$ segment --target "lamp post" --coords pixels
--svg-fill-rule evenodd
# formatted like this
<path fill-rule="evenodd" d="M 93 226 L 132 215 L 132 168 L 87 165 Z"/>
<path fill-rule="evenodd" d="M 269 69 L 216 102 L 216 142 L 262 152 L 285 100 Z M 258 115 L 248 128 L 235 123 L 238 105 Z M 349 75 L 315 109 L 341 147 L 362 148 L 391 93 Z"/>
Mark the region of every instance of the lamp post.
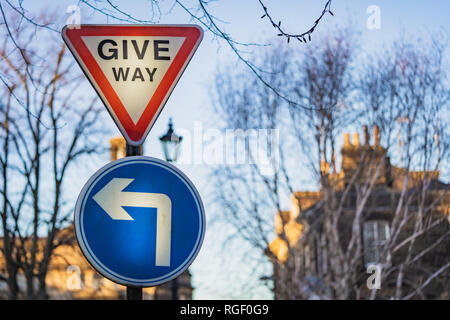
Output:
<path fill-rule="evenodd" d="M 143 300 L 143 291 L 142 287 L 135 287 L 127 286 L 126 289 L 126 299 L 129 300 Z M 136 146 L 131 145 L 127 143 L 126 144 L 126 157 L 131 156 L 142 156 L 143 154 L 143 147 L 142 145 Z"/>
<path fill-rule="evenodd" d="M 172 120 L 170 117 L 168 127 L 168 131 L 163 135 L 158 139 L 160 139 L 166 161 L 170 162 L 174 162 L 177 160 L 179 152 L 180 145 L 182 140 L 182 137 L 175 134 L 174 132 Z"/>
<path fill-rule="evenodd" d="M 166 161 L 170 162 L 174 162 L 177 160 L 182 139 L 182 137 L 175 134 L 173 127 L 172 119 L 170 117 L 168 127 L 168 131 L 163 135 L 159 138 L 161 143 Z M 179 300 L 178 293 L 178 282 L 176 277 L 171 282 L 171 292 L 172 300 Z"/>

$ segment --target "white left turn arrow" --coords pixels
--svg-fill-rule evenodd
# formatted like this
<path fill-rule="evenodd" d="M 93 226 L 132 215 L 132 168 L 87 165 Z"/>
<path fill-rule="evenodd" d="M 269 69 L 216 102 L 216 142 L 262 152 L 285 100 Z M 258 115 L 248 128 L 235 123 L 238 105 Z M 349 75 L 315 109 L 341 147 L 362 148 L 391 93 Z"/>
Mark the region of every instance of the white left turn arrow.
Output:
<path fill-rule="evenodd" d="M 122 191 L 135 180 L 134 179 L 124 178 L 112 178 L 93 198 L 95 202 L 114 220 L 134 220 L 123 208 L 123 206 L 136 207 L 157 208 L 156 252 L 156 266 L 170 266 L 171 236 L 171 200 L 166 194 L 158 193 L 126 192 Z"/>

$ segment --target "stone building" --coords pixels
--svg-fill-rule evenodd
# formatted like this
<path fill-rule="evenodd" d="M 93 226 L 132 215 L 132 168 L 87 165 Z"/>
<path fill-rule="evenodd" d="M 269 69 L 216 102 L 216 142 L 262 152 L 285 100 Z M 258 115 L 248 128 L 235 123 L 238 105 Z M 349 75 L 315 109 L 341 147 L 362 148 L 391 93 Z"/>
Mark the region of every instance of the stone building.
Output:
<path fill-rule="evenodd" d="M 49 299 L 125 299 L 126 295 L 126 289 L 124 286 L 114 283 L 100 275 L 92 268 L 83 255 L 77 244 L 73 227 L 73 225 L 60 231 L 55 241 L 65 243 L 56 248 L 51 260 L 46 281 Z M 171 281 L 163 286 L 143 288 L 143 299 L 172 299 L 174 288 Z M 191 274 L 187 271 L 178 277 L 176 291 L 177 299 L 182 299 L 191 300 L 193 289 L 190 283 Z M 7 299 L 7 287 L 5 282 L 0 281 L 0 299 Z M 19 273 L 18 278 L 18 284 L 21 292 L 25 292 L 25 277 Z M 0 274 L 5 274 L 6 270 L 3 258 L 0 253 Z M 45 238 L 39 240 L 44 242 Z"/>
<path fill-rule="evenodd" d="M 359 135 L 355 134 L 351 143 L 349 134 L 345 134 L 341 154 L 342 163 L 340 172 L 325 163 L 321 163 L 322 176 L 335 184 L 334 189 L 338 198 L 343 195 L 344 190 L 355 175 L 357 179 L 379 166 L 380 172 L 364 208 L 365 217 L 362 221 L 361 230 L 363 249 L 363 254 L 357 261 L 360 272 L 360 287 L 364 289 L 367 278 L 367 266 L 378 263 L 385 242 L 389 235 L 394 212 L 404 185 L 405 170 L 391 165 L 386 149 L 381 146 L 378 128 L 374 127 L 374 143 L 370 145 L 367 127 L 364 127 L 364 143 L 360 144 Z M 329 258 L 326 251 L 327 245 L 320 213 L 323 212 L 324 200 L 323 190 L 294 192 L 291 196 L 291 210 L 277 213 L 275 217 L 275 231 L 277 236 L 269 245 L 269 256 L 275 256 L 274 267 L 274 294 L 276 299 L 287 299 L 281 284 L 285 287 L 286 279 L 297 276 L 302 279 L 308 279 L 309 283 L 303 283 L 306 292 L 313 286 L 324 286 L 329 276 Z M 425 181 L 430 181 L 425 203 L 433 206 L 430 217 L 444 217 L 438 225 L 417 238 L 413 254 L 425 250 L 424 255 L 417 259 L 404 277 L 405 283 L 422 283 L 430 270 L 436 270 L 450 262 L 450 211 L 449 207 L 450 199 L 449 185 L 439 181 L 439 172 L 409 171 L 408 176 L 408 183 L 405 187 L 409 195 Z M 355 215 L 356 191 L 351 187 L 345 199 L 343 214 L 339 221 L 339 236 L 343 247 L 348 244 Z M 437 299 L 450 299 L 450 268 L 448 268 L 414 298 Z M 378 298 L 392 297 L 396 279 L 394 271 L 392 277 L 388 277 Z M 392 259 L 393 266 L 404 258 L 407 250 L 399 249 Z M 400 241 L 410 235 L 413 226 L 407 223 L 399 237 Z M 302 298 L 321 298 L 313 294 Z M 289 273 L 294 264 L 296 269 L 295 274 Z M 409 209 L 414 213 L 414 200 Z M 358 298 L 355 293 L 350 298 Z"/>
<path fill-rule="evenodd" d="M 77 243 L 73 225 L 72 225 L 60 231 L 55 242 L 65 243 L 56 248 L 51 260 L 46 281 L 49 299 L 126 299 L 126 287 L 115 283 L 105 278 L 96 272 L 90 265 L 82 253 Z M 169 299 L 192 300 L 193 287 L 191 285 L 191 273 L 187 270 L 175 279 L 160 286 L 147 288 L 143 288 L 143 299 L 171 300 Z M 111 159 L 116 160 L 125 156 L 126 154 L 125 148 L 126 144 L 123 137 L 110 139 L 111 149 Z M 7 287 L 5 281 L 0 281 L 0 299 L 7 299 Z M 19 273 L 18 278 L 19 289 L 23 292 L 25 289 L 25 277 Z M 0 275 L 5 274 L 6 270 L 4 259 L 0 250 Z M 44 243 L 46 239 L 44 238 L 39 240 Z"/>

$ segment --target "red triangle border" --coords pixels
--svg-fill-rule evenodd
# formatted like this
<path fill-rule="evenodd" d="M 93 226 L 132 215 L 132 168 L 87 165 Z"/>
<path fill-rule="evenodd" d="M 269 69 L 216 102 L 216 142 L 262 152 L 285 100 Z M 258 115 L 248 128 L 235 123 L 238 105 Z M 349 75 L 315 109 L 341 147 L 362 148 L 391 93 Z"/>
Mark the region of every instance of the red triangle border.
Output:
<path fill-rule="evenodd" d="M 63 28 L 62 33 L 64 40 L 94 88 L 98 92 L 97 85 L 101 93 L 97 92 L 128 143 L 132 145 L 138 145 L 142 144 L 180 77 L 196 50 L 203 37 L 203 32 L 201 28 L 195 25 L 82 25 L 77 27 L 67 26 Z M 186 38 L 141 116 L 135 125 L 116 93 L 82 39 L 83 36 L 163 36 L 182 37 Z"/>

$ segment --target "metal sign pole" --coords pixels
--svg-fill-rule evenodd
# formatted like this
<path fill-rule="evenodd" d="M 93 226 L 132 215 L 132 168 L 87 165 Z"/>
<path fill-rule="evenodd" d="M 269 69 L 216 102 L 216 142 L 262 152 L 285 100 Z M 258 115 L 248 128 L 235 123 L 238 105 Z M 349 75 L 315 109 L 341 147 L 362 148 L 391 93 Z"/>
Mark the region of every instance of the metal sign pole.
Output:
<path fill-rule="evenodd" d="M 126 300 L 143 300 L 143 292 L 142 288 L 138 287 L 134 287 L 128 286 L 126 288 Z"/>
<path fill-rule="evenodd" d="M 143 298 L 143 291 L 141 287 L 137 287 L 127 286 L 126 289 L 126 299 L 129 300 L 142 300 Z M 139 156 L 143 155 L 143 150 L 142 145 L 136 146 L 131 145 L 127 143 L 126 144 L 126 156 Z"/>
<path fill-rule="evenodd" d="M 139 156 L 143 155 L 143 152 L 142 145 L 136 146 L 131 145 L 127 143 L 126 144 L 126 156 Z"/>

